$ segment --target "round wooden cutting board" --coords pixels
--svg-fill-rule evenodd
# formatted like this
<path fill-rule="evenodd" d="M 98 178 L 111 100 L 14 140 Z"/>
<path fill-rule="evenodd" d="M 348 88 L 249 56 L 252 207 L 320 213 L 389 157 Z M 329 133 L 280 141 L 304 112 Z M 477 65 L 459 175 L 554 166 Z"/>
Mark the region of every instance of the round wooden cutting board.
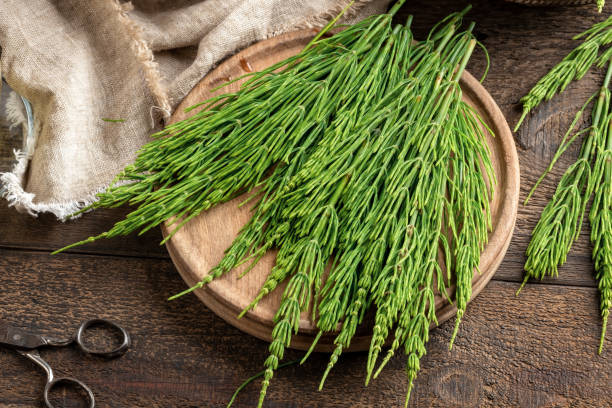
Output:
<path fill-rule="evenodd" d="M 511 133 L 503 115 L 487 91 L 469 73 L 465 73 L 461 80 L 464 97 L 483 117 L 496 136 L 489 135 L 488 141 L 498 182 L 492 204 L 493 228 L 490 234 L 488 243 L 482 254 L 480 266 L 481 274 L 475 273 L 473 280 L 473 297 L 481 291 L 491 278 L 502 260 L 510 241 L 517 213 L 519 189 L 519 165 L 516 151 Z M 240 197 L 210 210 L 191 220 L 168 241 L 167 248 L 178 270 L 188 286 L 192 286 L 202 279 L 221 259 L 225 250 L 232 242 L 251 215 L 249 206 L 237 207 L 244 197 Z M 269 341 L 273 325 L 273 318 L 284 288 L 283 284 L 261 301 L 257 307 L 238 320 L 237 316 L 255 297 L 274 263 L 276 251 L 269 251 L 248 274 L 240 279 L 236 279 L 247 266 L 242 266 L 195 292 L 204 304 L 229 323 L 254 336 Z M 304 30 L 286 34 L 257 43 L 227 60 L 203 79 L 182 102 L 172 117 L 172 123 L 184 119 L 196 111 L 185 114 L 184 109 L 221 92 L 235 91 L 240 83 L 235 83 L 212 94 L 209 90 L 251 71 L 257 71 L 298 53 L 314 35 L 312 30 Z M 299 333 L 292 338 L 291 348 L 308 349 L 313 339 L 316 331 L 308 313 L 303 313 Z M 365 325 L 353 338 L 350 350 L 355 351 L 368 349 L 371 332 Z M 439 296 L 436 300 L 436 312 L 440 323 L 456 314 L 456 308 Z M 316 351 L 331 351 L 334 336 L 322 336 Z M 165 237 L 169 231 L 164 224 L 162 231 Z"/>

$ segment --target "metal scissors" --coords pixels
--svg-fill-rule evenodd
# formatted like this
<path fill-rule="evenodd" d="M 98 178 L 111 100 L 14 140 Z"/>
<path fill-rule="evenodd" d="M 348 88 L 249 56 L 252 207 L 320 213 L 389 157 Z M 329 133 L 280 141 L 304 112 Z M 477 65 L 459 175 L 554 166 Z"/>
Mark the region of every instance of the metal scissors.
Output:
<path fill-rule="evenodd" d="M 65 339 L 60 339 L 32 333 L 12 326 L 0 319 L 0 345 L 13 349 L 39 366 L 46 372 L 47 379 L 43 394 L 44 401 L 47 408 L 56 408 L 51 402 L 49 396 L 52 389 L 59 383 L 70 384 L 85 391 L 89 404 L 89 408 L 95 408 L 95 399 L 92 390 L 85 384 L 77 379 L 69 377 L 55 377 L 51 366 L 41 358 L 38 349 L 42 347 L 65 347 L 76 343 L 79 348 L 86 354 L 109 358 L 114 358 L 123 355 L 131 345 L 131 339 L 129 333 L 117 323 L 104 319 L 95 318 L 82 323 L 73 337 Z M 122 338 L 119 346 L 109 351 L 100 351 L 89 348 L 83 341 L 85 330 L 94 325 L 100 325 L 110 329 L 116 330 L 121 333 Z"/>

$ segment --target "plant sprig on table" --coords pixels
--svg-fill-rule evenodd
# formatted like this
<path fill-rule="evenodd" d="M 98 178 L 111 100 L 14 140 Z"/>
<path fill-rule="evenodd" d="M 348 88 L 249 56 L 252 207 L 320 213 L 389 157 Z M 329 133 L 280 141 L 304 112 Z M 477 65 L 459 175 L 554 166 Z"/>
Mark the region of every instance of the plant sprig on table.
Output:
<path fill-rule="evenodd" d="M 595 176 L 591 168 L 597 147 L 601 144 L 607 133 L 607 124 L 610 102 L 610 94 L 608 87 L 612 70 L 609 68 L 604 84 L 598 92 L 597 98 L 593 108 L 592 121 L 588 134 L 583 143 L 579 159 L 567 169 L 558 185 L 554 195 L 542 213 L 539 221 L 532 233 L 532 237 L 527 250 L 527 260 L 525 266 L 526 274 L 521 289 L 531 277 L 541 279 L 547 276 L 558 276 L 558 266 L 564 264 L 573 242 L 578 238 L 587 204 L 595 187 L 594 180 Z M 573 140 L 570 140 L 560 146 L 563 148 Z"/>
<path fill-rule="evenodd" d="M 253 73 L 236 93 L 221 95 L 201 103 L 195 116 L 167 127 L 140 151 L 134 164 L 126 168 L 92 208 L 130 204 L 138 207 L 109 231 L 66 248 L 107 237 L 147 230 L 173 218 L 174 231 L 202 212 L 249 190 L 254 201 L 253 215 L 220 261 L 200 283 L 179 295 L 200 288 L 244 262 L 256 263 L 268 249 L 278 248 L 276 262 L 261 289 L 242 315 L 285 281 L 287 285 L 276 313 L 258 406 L 262 405 L 271 380 L 299 328 L 301 315 L 310 310 L 319 333 L 310 351 L 323 334 L 336 333 L 335 348 L 321 382 L 321 386 L 371 307 L 374 313 L 374 325 L 366 372 L 366 383 L 376 376 L 400 347 L 408 357 L 406 370 L 409 382 L 406 405 L 428 340 L 430 327 L 436 323 L 434 295 L 436 291 L 450 299 L 449 286 L 455 282 L 458 313 L 451 348 L 472 292 L 472 280 L 491 227 L 490 203 L 495 179 L 481 117 L 463 101 L 459 80 L 476 45 L 472 25 L 461 31 L 462 18 L 468 9 L 450 15 L 434 28 L 424 41 L 415 42 L 409 24 L 392 26 L 392 18 L 404 1 L 398 1 L 389 13 L 369 18 L 325 39 L 319 34 L 302 52 L 259 73 Z M 380 363 L 382 347 L 393 334 L 393 342 Z"/>
<path fill-rule="evenodd" d="M 557 94 L 563 92 L 572 81 L 581 79 L 596 62 L 601 68 L 612 58 L 612 47 L 599 54 L 600 50 L 612 43 L 612 16 L 607 19 L 595 25 L 572 39 L 577 40 L 584 38 L 583 42 L 574 49 L 559 63 L 555 66 L 544 76 L 538 82 L 520 101 L 523 106 L 523 112 L 514 129 L 516 132 L 529 112 L 536 107 L 543 101 L 548 101 Z"/>
<path fill-rule="evenodd" d="M 608 63 L 607 73 L 600 90 L 588 100 L 575 117 L 545 173 L 539 178 L 526 199 L 526 204 L 542 180 L 575 139 L 582 134 L 586 134 L 583 142 L 578 160 L 567 169 L 561 179 L 552 198 L 545 208 L 534 230 L 526 252 L 525 276 L 517 295 L 531 277 L 541 279 L 547 276 L 557 277 L 558 267 L 564 264 L 574 241 L 579 237 L 582 223 L 589 199 L 594 198 L 589 217 L 591 228 L 591 241 L 593 245 L 593 256 L 600 295 L 600 304 L 602 319 L 602 328 L 598 352 L 602 352 L 612 300 L 612 138 L 610 128 L 612 124 L 611 97 L 609 87 L 612 74 L 612 47 L 598 54 L 599 48 L 612 42 L 612 16 L 603 22 L 597 24 L 578 37 L 586 35 L 588 40 L 576 49 L 548 74 L 540 80 L 524 99 L 524 112 L 516 128 L 530 109 L 540 103 L 544 98 L 549 99 L 557 92 L 563 91 L 569 82 L 584 75 L 596 60 L 601 67 Z M 573 132 L 585 109 L 594 100 L 590 126 L 583 131 Z"/>

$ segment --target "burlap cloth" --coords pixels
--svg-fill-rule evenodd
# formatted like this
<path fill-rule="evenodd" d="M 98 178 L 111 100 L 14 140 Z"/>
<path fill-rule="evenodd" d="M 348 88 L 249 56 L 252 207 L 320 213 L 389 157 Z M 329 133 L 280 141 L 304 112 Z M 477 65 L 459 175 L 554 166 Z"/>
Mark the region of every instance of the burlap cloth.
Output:
<path fill-rule="evenodd" d="M 0 5 L 0 69 L 3 77 L 12 89 L 31 103 L 33 118 L 30 134 L 25 139 L 24 148 L 16 154 L 16 164 L 12 172 L 0 174 L 2 192 L 12 206 L 35 215 L 40 212 L 50 212 L 62 219 L 95 199 L 95 194 L 105 188 L 122 168 L 133 160 L 137 150 L 171 113 L 173 109 L 201 78 L 223 59 L 254 42 L 291 30 L 322 25 L 346 5 L 349 0 L 180 0 L 176 1 L 144 0 L 122 3 L 112 0 L 1 0 Z M 353 20 L 384 11 L 389 0 L 356 1 L 345 18 Z M 27 115 L 20 97 L 12 93 L 6 104 L 7 114 L 15 124 L 23 124 L 27 136 Z M 124 122 L 109 122 L 104 119 L 120 119 Z"/>

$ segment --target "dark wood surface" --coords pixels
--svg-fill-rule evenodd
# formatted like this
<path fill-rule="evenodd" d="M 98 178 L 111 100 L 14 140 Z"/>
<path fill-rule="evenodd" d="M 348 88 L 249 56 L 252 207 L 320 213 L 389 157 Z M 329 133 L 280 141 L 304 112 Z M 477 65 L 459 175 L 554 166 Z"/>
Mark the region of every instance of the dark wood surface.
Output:
<path fill-rule="evenodd" d="M 54 249 L 106 229 L 128 212 L 124 209 L 91 213 L 74 222 L 60 223 L 47 214 L 35 219 L 0 204 L 0 319 L 57 336 L 75 329 L 79 321 L 97 315 L 121 321 L 133 334 L 134 344 L 128 354 L 112 362 L 84 356 L 75 349 L 43 351 L 43 355 L 60 373 L 78 377 L 95 389 L 99 407 L 224 407 L 237 385 L 261 369 L 268 345 L 239 331 L 215 316 L 191 295 L 169 303 L 165 299 L 185 287 L 163 247 L 158 246 L 162 234 L 156 231 L 140 236 L 101 241 L 58 256 L 48 255 Z M 452 353 L 447 347 L 454 319 L 433 330 L 409 406 L 415 407 L 612 407 L 612 338 L 601 356 L 596 354 L 600 328 L 599 308 L 586 225 L 558 279 L 530 283 L 517 299 L 514 295 L 520 281 L 528 237 L 562 172 L 577 154 L 578 144 L 568 152 L 528 206 L 521 206 L 514 238 L 507 255 L 494 278 L 469 307 Z M 498 1 L 475 1 L 469 17 L 477 21 L 477 33 L 490 52 L 492 66 L 485 85 L 513 126 L 519 115 L 518 99 L 576 44 L 569 38 L 612 13 L 610 6 L 599 16 L 592 6 L 551 9 L 530 8 Z M 363 387 L 366 354 L 358 353 L 343 356 L 321 392 L 315 391 L 327 361 L 325 354 L 316 354 L 302 367 L 293 366 L 278 371 L 269 390 L 266 407 L 402 407 L 406 388 L 405 358 L 399 355 L 368 388 Z M 586 78 L 534 113 L 516 135 L 521 165 L 522 199 L 547 165 L 575 111 L 600 84 L 603 73 L 594 69 Z M 0 407 L 41 407 L 42 373 L 30 362 L 10 350 L 0 349 Z M 465 6 L 465 0 L 411 0 L 404 8 L 402 17 L 413 12 L 416 34 L 423 37 L 427 28 L 450 11 Z M 0 168 L 9 169 L 11 148 L 19 146 L 19 140 L 3 121 L 0 125 Z M 253 407 L 259 392 L 259 382 L 251 383 L 238 398 L 235 407 Z M 468 68 L 475 74 L 482 72 L 485 58 L 478 53 Z M 298 358 L 302 353 L 289 351 L 286 360 Z"/>

